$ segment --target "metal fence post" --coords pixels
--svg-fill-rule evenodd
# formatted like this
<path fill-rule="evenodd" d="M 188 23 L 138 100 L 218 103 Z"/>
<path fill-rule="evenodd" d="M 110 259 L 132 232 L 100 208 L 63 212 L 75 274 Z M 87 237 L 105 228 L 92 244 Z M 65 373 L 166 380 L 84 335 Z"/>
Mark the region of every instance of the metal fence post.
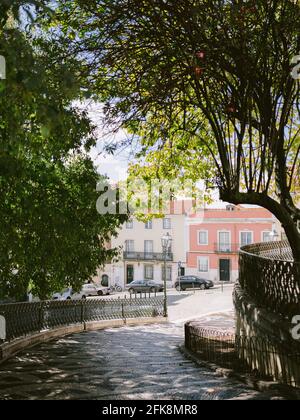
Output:
<path fill-rule="evenodd" d="M 124 311 L 124 318 L 126 321 L 126 309 L 128 304 L 127 299 L 125 294 L 125 300 L 123 309 Z"/>
<path fill-rule="evenodd" d="M 85 313 L 84 308 L 85 300 L 82 299 L 81 302 L 81 324 L 84 324 L 85 320 Z"/>
<path fill-rule="evenodd" d="M 44 307 L 45 303 L 43 302 L 40 303 L 39 312 L 39 332 L 41 332 L 44 328 Z"/>
<path fill-rule="evenodd" d="M 5 341 L 7 336 L 6 325 L 6 319 L 4 313 L 1 313 L 0 311 L 0 343 Z M 1 358 L 1 353 L 0 356 Z"/>

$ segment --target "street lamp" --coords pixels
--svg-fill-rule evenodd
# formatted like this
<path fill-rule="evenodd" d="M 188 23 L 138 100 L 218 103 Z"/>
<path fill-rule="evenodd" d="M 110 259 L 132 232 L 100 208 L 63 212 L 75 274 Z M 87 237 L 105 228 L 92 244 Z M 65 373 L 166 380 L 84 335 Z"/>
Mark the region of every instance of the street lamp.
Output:
<path fill-rule="evenodd" d="M 170 234 L 168 233 L 161 238 L 163 252 L 164 260 L 164 317 L 168 318 L 167 317 L 168 315 L 167 302 L 167 256 L 171 247 L 172 242 L 172 238 Z"/>

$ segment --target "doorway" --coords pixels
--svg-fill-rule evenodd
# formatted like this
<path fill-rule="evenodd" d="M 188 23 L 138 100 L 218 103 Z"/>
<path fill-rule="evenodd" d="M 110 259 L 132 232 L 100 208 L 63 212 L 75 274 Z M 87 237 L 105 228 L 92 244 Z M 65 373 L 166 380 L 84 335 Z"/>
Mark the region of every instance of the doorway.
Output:
<path fill-rule="evenodd" d="M 104 275 L 102 276 L 101 285 L 103 287 L 108 287 L 109 285 L 109 279 L 108 275 Z"/>
<path fill-rule="evenodd" d="M 220 275 L 220 281 L 226 282 L 230 282 L 230 259 L 220 259 L 219 267 Z"/>
<path fill-rule="evenodd" d="M 129 284 L 134 281 L 134 266 L 132 265 L 127 265 L 126 272 L 126 284 Z"/>

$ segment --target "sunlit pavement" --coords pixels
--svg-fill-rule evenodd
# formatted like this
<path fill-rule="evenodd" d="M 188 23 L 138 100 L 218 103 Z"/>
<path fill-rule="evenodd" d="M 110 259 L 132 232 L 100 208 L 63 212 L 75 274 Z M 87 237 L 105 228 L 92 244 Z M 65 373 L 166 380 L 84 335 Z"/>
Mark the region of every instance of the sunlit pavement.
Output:
<path fill-rule="evenodd" d="M 218 285 L 213 289 L 204 291 L 198 290 L 190 290 L 183 292 L 177 292 L 174 288 L 167 291 L 168 298 L 169 314 L 169 321 L 183 324 L 182 323 L 211 313 L 233 311 L 233 302 L 232 297 L 233 289 L 233 285 L 229 284 L 223 287 Z M 130 298 L 129 293 L 116 293 L 111 295 L 99 298 L 100 299 L 110 299 L 125 298 Z M 155 296 L 163 297 L 163 293 L 159 293 Z M 136 298 L 140 298 L 138 294 Z"/>
<path fill-rule="evenodd" d="M 233 286 L 227 286 L 222 290 L 220 286 L 206 291 L 194 290 L 196 291 L 179 292 L 181 293 L 175 291 L 169 292 L 168 300 L 169 304 L 169 320 L 174 323 L 182 324 L 189 320 L 194 319 L 219 312 L 226 312 L 233 311 L 233 301 L 232 297 L 233 291 Z"/>
<path fill-rule="evenodd" d="M 199 313 L 205 314 L 209 323 L 209 313 L 214 305 L 204 302 L 211 298 L 219 308 L 219 295 L 204 294 L 200 296 L 187 294 L 170 296 L 170 313 L 172 318 L 177 313 L 177 322 L 164 325 L 144 326 L 83 333 L 43 344 L 23 352 L 0 366 L 0 399 L 96 399 L 100 400 L 159 399 L 167 400 L 256 399 L 270 399 L 269 395 L 262 395 L 233 380 L 220 377 L 208 369 L 199 367 L 180 353 L 178 347 L 183 344 L 183 328 L 180 320 L 187 315 L 189 305 L 197 300 L 199 304 Z M 190 307 L 194 317 L 196 311 Z M 224 296 L 224 302 L 228 298 Z"/>

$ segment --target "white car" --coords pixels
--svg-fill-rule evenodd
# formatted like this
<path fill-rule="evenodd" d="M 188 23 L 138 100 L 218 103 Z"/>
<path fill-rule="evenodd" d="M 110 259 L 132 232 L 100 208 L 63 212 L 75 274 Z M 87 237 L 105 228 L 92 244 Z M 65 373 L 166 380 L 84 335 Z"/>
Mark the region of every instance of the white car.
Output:
<path fill-rule="evenodd" d="M 97 295 L 100 296 L 106 295 L 110 295 L 112 291 L 111 290 L 109 287 L 95 286 L 97 290 Z"/>
<path fill-rule="evenodd" d="M 93 284 L 85 284 L 79 293 L 75 292 L 71 287 L 64 290 L 61 294 L 57 293 L 53 295 L 53 299 L 56 300 L 77 300 L 86 299 L 87 297 L 98 296 L 108 295 L 110 294 L 110 290 L 109 288 L 99 287 Z"/>

